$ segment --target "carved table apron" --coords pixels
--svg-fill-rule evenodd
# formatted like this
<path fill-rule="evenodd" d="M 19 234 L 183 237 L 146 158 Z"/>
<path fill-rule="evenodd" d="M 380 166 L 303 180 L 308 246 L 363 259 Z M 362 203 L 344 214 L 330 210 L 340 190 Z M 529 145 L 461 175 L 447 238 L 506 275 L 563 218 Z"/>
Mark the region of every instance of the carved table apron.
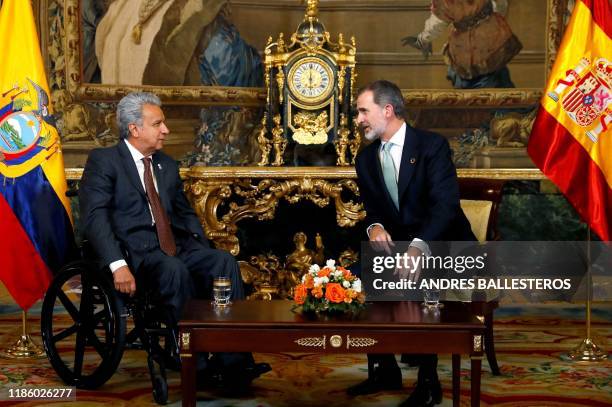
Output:
<path fill-rule="evenodd" d="M 306 315 L 292 311 L 293 303 L 285 300 L 262 301 L 237 301 L 227 308 L 214 308 L 209 300 L 192 300 L 187 306 L 183 319 L 179 322 L 182 369 L 181 376 L 182 382 L 183 406 L 196 406 L 196 352 L 313 352 L 336 353 L 451 353 L 453 369 L 453 405 L 458 407 L 460 390 L 459 375 L 461 353 L 471 357 L 471 406 L 479 406 L 481 366 L 483 350 L 484 325 L 471 310 L 470 304 L 448 303 L 438 312 L 427 311 L 418 302 L 378 302 L 368 304 L 366 309 L 355 315 Z"/>

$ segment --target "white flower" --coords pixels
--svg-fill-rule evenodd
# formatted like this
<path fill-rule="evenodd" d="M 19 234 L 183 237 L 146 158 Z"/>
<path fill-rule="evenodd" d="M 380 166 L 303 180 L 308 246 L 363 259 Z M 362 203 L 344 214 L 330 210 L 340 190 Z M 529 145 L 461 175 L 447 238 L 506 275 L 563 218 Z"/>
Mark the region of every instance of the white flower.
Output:
<path fill-rule="evenodd" d="M 321 286 L 323 282 L 323 278 L 319 277 L 314 277 L 314 286 L 316 287 Z"/>
<path fill-rule="evenodd" d="M 310 266 L 309 271 L 310 273 L 315 274 L 320 270 L 320 269 L 319 265 L 315 264 L 314 264 Z"/>
<path fill-rule="evenodd" d="M 329 282 L 329 278 L 326 276 L 325 276 L 321 278 L 321 281 L 326 284 Z"/>
<path fill-rule="evenodd" d="M 343 276 L 343 272 L 339 270 L 337 270 L 332 273 L 334 277 L 338 279 Z"/>
<path fill-rule="evenodd" d="M 335 260 L 331 259 L 330 259 L 326 261 L 326 266 L 330 268 L 331 269 L 335 270 Z"/>
<path fill-rule="evenodd" d="M 353 290 L 357 292 L 361 292 L 362 291 L 361 280 L 357 279 L 354 281 L 353 282 L 353 287 L 352 285 Z"/>
<path fill-rule="evenodd" d="M 345 288 L 350 288 L 351 285 L 349 281 L 345 280 L 342 282 L 342 286 Z"/>

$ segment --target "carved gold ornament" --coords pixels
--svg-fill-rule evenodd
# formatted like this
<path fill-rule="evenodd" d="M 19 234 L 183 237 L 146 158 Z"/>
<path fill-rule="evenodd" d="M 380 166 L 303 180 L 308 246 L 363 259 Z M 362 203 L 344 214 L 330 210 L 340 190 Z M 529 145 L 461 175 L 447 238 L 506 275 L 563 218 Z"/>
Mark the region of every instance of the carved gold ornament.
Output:
<path fill-rule="evenodd" d="M 320 347 L 324 349 L 325 349 L 326 345 L 326 335 L 319 337 L 308 337 L 300 338 L 294 341 L 294 343 L 304 347 Z"/>
<path fill-rule="evenodd" d="M 356 348 L 367 347 L 374 346 L 378 341 L 372 338 L 364 337 L 350 337 L 348 334 L 346 340 L 347 345 L 347 349 L 350 349 L 351 347 Z"/>
<path fill-rule="evenodd" d="M 184 350 L 189 350 L 190 344 L 190 333 L 188 332 L 183 332 L 181 335 L 181 349 Z"/>
<path fill-rule="evenodd" d="M 236 234 L 238 229 L 237 223 L 242 219 L 253 218 L 260 220 L 270 220 L 274 218 L 276 209 L 281 199 L 293 204 L 305 199 L 322 208 L 330 204 L 335 206 L 337 224 L 342 227 L 352 227 L 365 218 L 365 212 L 361 204 L 357 202 L 358 188 L 354 179 L 343 178 L 344 171 L 335 171 L 336 175 L 330 177 L 324 176 L 326 169 L 321 167 L 301 168 L 292 167 L 284 168 L 259 168 L 246 178 L 231 176 L 232 172 L 242 170 L 237 168 L 209 167 L 193 167 L 189 172 L 185 185 L 186 192 L 206 232 L 206 237 L 214 242 L 216 247 L 237 255 L 240 250 Z M 354 173 L 353 169 L 347 169 L 346 174 Z M 346 196 L 352 196 L 356 199 L 347 200 Z M 223 214 L 219 211 L 221 206 L 225 208 Z M 258 171 L 261 176 L 256 177 Z M 225 172 L 225 177 L 220 175 Z"/>
<path fill-rule="evenodd" d="M 326 110 L 317 115 L 310 112 L 299 112 L 293 117 L 295 130 L 293 134 L 293 138 L 297 143 L 306 145 L 315 144 L 323 144 L 327 142 L 328 137 L 326 132 L 328 125 L 328 116 Z"/>
<path fill-rule="evenodd" d="M 474 335 L 473 338 L 473 351 L 476 352 L 482 352 L 482 342 L 483 336 L 481 335 Z"/>

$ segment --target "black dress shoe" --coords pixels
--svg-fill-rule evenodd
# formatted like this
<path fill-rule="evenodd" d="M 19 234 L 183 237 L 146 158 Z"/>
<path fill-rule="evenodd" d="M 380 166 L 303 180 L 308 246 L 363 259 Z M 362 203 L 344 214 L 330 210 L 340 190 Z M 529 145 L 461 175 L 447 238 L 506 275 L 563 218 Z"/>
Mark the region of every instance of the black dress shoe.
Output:
<path fill-rule="evenodd" d="M 196 376 L 196 387 L 198 391 L 220 388 L 222 384 L 222 376 L 218 369 L 214 369 L 208 366 L 207 368 L 197 371 Z"/>
<path fill-rule="evenodd" d="M 220 375 L 219 388 L 222 394 L 233 397 L 239 397 L 249 394 L 251 389 L 250 386 L 252 381 L 267 372 L 271 371 L 271 366 L 267 363 L 254 363 L 249 366 L 231 369 L 227 369 Z"/>
<path fill-rule="evenodd" d="M 400 404 L 400 407 L 431 407 L 441 403 L 442 399 L 442 390 L 440 382 L 436 380 L 432 382 L 428 381 L 424 383 L 418 383 L 414 390 L 408 398 Z"/>
<path fill-rule="evenodd" d="M 264 362 L 260 363 L 255 363 L 251 366 L 247 367 L 245 370 L 248 376 L 251 376 L 253 380 L 266 373 L 272 370 L 271 366 L 267 363 Z"/>
<path fill-rule="evenodd" d="M 376 368 L 372 377 L 369 377 L 364 381 L 348 388 L 347 390 L 347 394 L 352 397 L 362 395 L 373 394 L 381 391 L 392 390 L 398 390 L 402 388 L 402 383 L 401 372 L 399 368 L 382 369 Z"/>

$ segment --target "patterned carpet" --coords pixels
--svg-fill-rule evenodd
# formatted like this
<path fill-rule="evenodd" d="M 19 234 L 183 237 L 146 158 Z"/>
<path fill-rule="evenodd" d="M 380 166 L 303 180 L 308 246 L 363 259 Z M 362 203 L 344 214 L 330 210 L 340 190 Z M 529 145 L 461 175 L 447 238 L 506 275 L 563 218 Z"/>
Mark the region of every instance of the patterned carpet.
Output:
<path fill-rule="evenodd" d="M 492 376 L 486 361 L 482 378 L 482 406 L 510 406 L 515 407 L 538 406 L 612 406 L 612 360 L 591 364 L 582 364 L 565 361 L 559 356 L 576 346 L 584 334 L 584 308 L 578 305 L 555 304 L 524 307 L 503 307 L 496 311 L 495 339 L 502 375 L 498 377 Z M 404 367 L 404 390 L 349 399 L 344 392 L 347 387 L 364 379 L 368 375 L 365 355 L 330 356 L 310 354 L 269 353 L 255 355 L 257 360 L 271 363 L 273 370 L 254 382 L 252 396 L 238 399 L 218 399 L 211 393 L 199 393 L 198 405 L 209 406 L 383 406 L 396 405 L 406 397 L 416 378 L 416 369 Z M 77 405 L 92 406 L 110 405 L 117 406 L 134 406 L 154 405 L 143 351 L 129 350 L 124 355 L 118 371 L 103 387 L 96 391 L 77 391 Z M 38 385 L 43 386 L 62 386 L 46 358 L 19 363 L 0 359 L 0 390 L 8 386 Z M 612 346 L 612 304 L 594 304 L 593 330 L 596 341 L 610 350 Z M 0 345 L 3 349 L 17 338 L 21 329 L 20 313 L 11 305 L 0 305 Z M 439 372 L 444 390 L 444 406 L 452 406 L 450 357 L 441 355 Z M 169 372 L 169 404 L 179 406 L 181 398 L 179 373 Z M 469 405 L 469 361 L 464 359 L 462 365 L 462 405 Z M 36 309 L 32 310 L 31 325 L 35 340 L 40 344 Z M 25 402 L 23 406 L 43 406 L 49 402 Z M 0 405 L 10 405 L 1 401 Z"/>

